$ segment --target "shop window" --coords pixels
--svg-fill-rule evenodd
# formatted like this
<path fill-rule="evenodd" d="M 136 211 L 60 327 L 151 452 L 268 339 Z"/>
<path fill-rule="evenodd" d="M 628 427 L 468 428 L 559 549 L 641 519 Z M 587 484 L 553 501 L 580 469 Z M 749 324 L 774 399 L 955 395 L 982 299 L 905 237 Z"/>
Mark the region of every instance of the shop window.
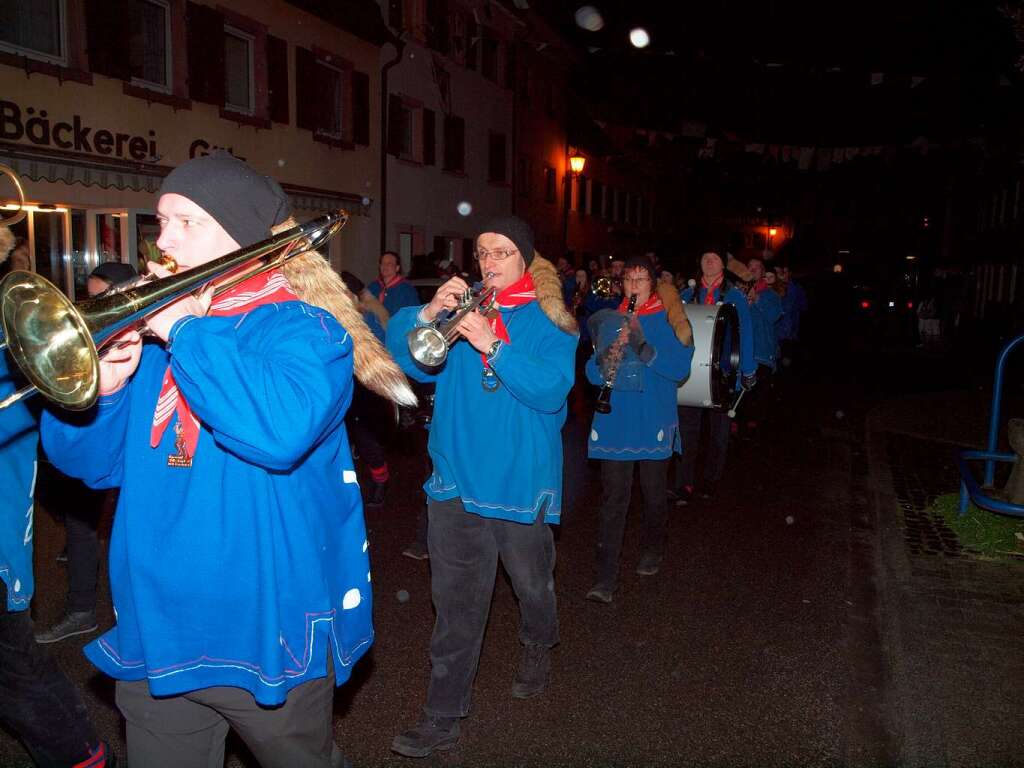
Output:
<path fill-rule="evenodd" d="M 249 115 L 254 113 L 254 37 L 231 26 L 226 26 L 224 32 L 225 92 L 225 108 Z"/>
<path fill-rule="evenodd" d="M 170 8 L 167 0 L 134 0 L 130 7 L 129 63 L 132 83 L 170 93 L 172 80 L 171 69 L 171 31 Z"/>
<path fill-rule="evenodd" d="M 0 49 L 63 66 L 67 64 L 66 35 L 66 21 L 67 17 L 66 0 L 33 0 L 29 2 L 22 0 L 0 0 Z"/>

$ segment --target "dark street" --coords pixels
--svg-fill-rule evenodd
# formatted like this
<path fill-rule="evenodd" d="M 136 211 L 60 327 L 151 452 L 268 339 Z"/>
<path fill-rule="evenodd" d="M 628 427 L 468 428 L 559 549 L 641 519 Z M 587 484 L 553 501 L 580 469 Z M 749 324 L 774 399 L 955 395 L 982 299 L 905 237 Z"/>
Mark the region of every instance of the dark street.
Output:
<path fill-rule="evenodd" d="M 566 510 L 558 536 L 557 588 L 561 628 L 551 688 L 540 698 L 519 702 L 508 695 L 517 656 L 517 609 L 509 584 L 499 577 L 472 706 L 458 747 L 430 764 L 473 765 L 1010 765 L 1024 762 L 1020 732 L 1014 725 L 1015 680 L 1020 682 L 1024 596 L 1020 566 L 967 561 L 956 552 L 913 548 L 907 521 L 913 510 L 957 486 L 941 414 L 957 397 L 976 413 L 959 413 L 958 439 L 967 443 L 983 422 L 986 393 L 962 379 L 952 393 L 934 383 L 947 360 L 907 348 L 889 348 L 879 354 L 888 376 L 870 376 L 860 363 L 871 350 L 859 343 L 844 351 L 823 347 L 813 362 L 779 382 L 772 419 L 752 438 L 734 439 L 725 485 L 717 502 L 672 509 L 666 561 L 659 575 L 636 577 L 636 495 L 623 554 L 623 581 L 614 603 L 606 606 L 583 600 L 591 580 L 601 477 L 583 456 L 589 413 L 572 412 L 565 428 Z M 400 556 L 413 534 L 427 465 L 423 432 L 412 432 L 395 443 L 397 473 L 385 509 L 367 513 L 372 555 L 377 639 L 372 651 L 336 698 L 336 740 L 355 766 L 408 764 L 388 750 L 392 736 L 417 718 L 428 680 L 428 644 L 432 623 L 427 563 Z M 123 752 L 123 725 L 113 705 L 113 684 L 95 673 L 80 652 L 86 637 L 52 645 L 63 667 L 83 689 L 101 734 Z M 65 576 L 54 558 L 63 545 L 63 530 L 41 509 L 36 524 L 36 624 L 47 625 L 61 614 Z M 18 744 L 3 735 L 0 748 L 2 765 L 29 765 Z M 113 621 L 106 591 L 100 605 L 101 629 Z M 230 765 L 252 765 L 235 741 Z"/>

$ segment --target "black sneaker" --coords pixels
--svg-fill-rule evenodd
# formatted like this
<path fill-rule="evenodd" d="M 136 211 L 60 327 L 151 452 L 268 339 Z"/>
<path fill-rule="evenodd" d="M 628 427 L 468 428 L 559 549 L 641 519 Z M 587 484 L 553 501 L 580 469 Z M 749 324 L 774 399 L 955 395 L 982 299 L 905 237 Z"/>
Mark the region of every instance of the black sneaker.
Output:
<path fill-rule="evenodd" d="M 393 739 L 391 749 L 398 754 L 413 758 L 427 757 L 434 752 L 448 750 L 455 746 L 460 734 L 460 727 L 458 718 L 447 718 L 435 717 L 425 714 L 412 728 L 400 734 Z"/>
<path fill-rule="evenodd" d="M 425 560 L 429 559 L 429 553 L 426 547 L 422 543 L 415 541 L 406 546 L 402 553 L 405 556 L 415 560 Z"/>
<path fill-rule="evenodd" d="M 687 506 L 693 501 L 693 490 L 692 486 L 683 486 L 674 492 L 675 500 L 675 506 L 680 507 Z"/>
<path fill-rule="evenodd" d="M 601 585 L 595 585 L 590 589 L 586 595 L 587 600 L 605 604 L 610 604 L 613 600 L 613 590 L 607 588 Z"/>
<path fill-rule="evenodd" d="M 524 645 L 514 683 L 512 687 L 512 697 L 522 699 L 526 699 L 541 694 L 549 683 L 551 662 L 550 657 L 550 649 L 544 646 L 534 645 Z"/>
<path fill-rule="evenodd" d="M 56 624 L 48 630 L 35 634 L 35 641 L 40 644 L 48 644 L 57 642 L 73 636 L 94 632 L 98 627 L 94 611 L 86 611 L 84 612 L 69 612 Z"/>
<path fill-rule="evenodd" d="M 366 502 L 367 507 L 375 508 L 383 506 L 387 490 L 387 483 L 380 483 L 374 482 L 371 489 Z"/>
<path fill-rule="evenodd" d="M 662 555 L 654 553 L 646 553 L 641 556 L 636 569 L 637 574 L 643 576 L 652 576 L 658 573 L 662 559 Z"/>

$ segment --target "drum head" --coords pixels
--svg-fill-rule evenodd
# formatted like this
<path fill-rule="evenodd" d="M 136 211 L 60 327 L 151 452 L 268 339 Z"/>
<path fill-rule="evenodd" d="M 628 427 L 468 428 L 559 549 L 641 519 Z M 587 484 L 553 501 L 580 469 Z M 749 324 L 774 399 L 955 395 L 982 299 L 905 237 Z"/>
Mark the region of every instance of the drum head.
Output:
<path fill-rule="evenodd" d="M 728 407 L 735 391 L 740 364 L 740 347 L 738 314 L 732 304 L 723 304 L 718 307 L 715 323 L 712 348 L 714 352 L 712 358 L 711 389 L 713 408 L 720 409 Z"/>

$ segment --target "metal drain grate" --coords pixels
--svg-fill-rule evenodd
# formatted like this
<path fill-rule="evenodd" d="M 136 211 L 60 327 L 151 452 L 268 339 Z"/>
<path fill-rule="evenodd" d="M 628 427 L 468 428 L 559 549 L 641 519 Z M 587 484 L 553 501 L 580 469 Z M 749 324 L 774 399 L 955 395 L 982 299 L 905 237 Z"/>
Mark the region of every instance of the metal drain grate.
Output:
<path fill-rule="evenodd" d="M 953 457 L 953 451 L 949 445 L 895 433 L 886 433 L 887 453 L 895 492 L 905 520 L 904 537 L 910 554 L 953 557 L 961 556 L 963 549 L 954 531 L 947 526 L 941 516 L 929 511 L 932 504 L 938 496 L 956 491 L 959 479 Z"/>

